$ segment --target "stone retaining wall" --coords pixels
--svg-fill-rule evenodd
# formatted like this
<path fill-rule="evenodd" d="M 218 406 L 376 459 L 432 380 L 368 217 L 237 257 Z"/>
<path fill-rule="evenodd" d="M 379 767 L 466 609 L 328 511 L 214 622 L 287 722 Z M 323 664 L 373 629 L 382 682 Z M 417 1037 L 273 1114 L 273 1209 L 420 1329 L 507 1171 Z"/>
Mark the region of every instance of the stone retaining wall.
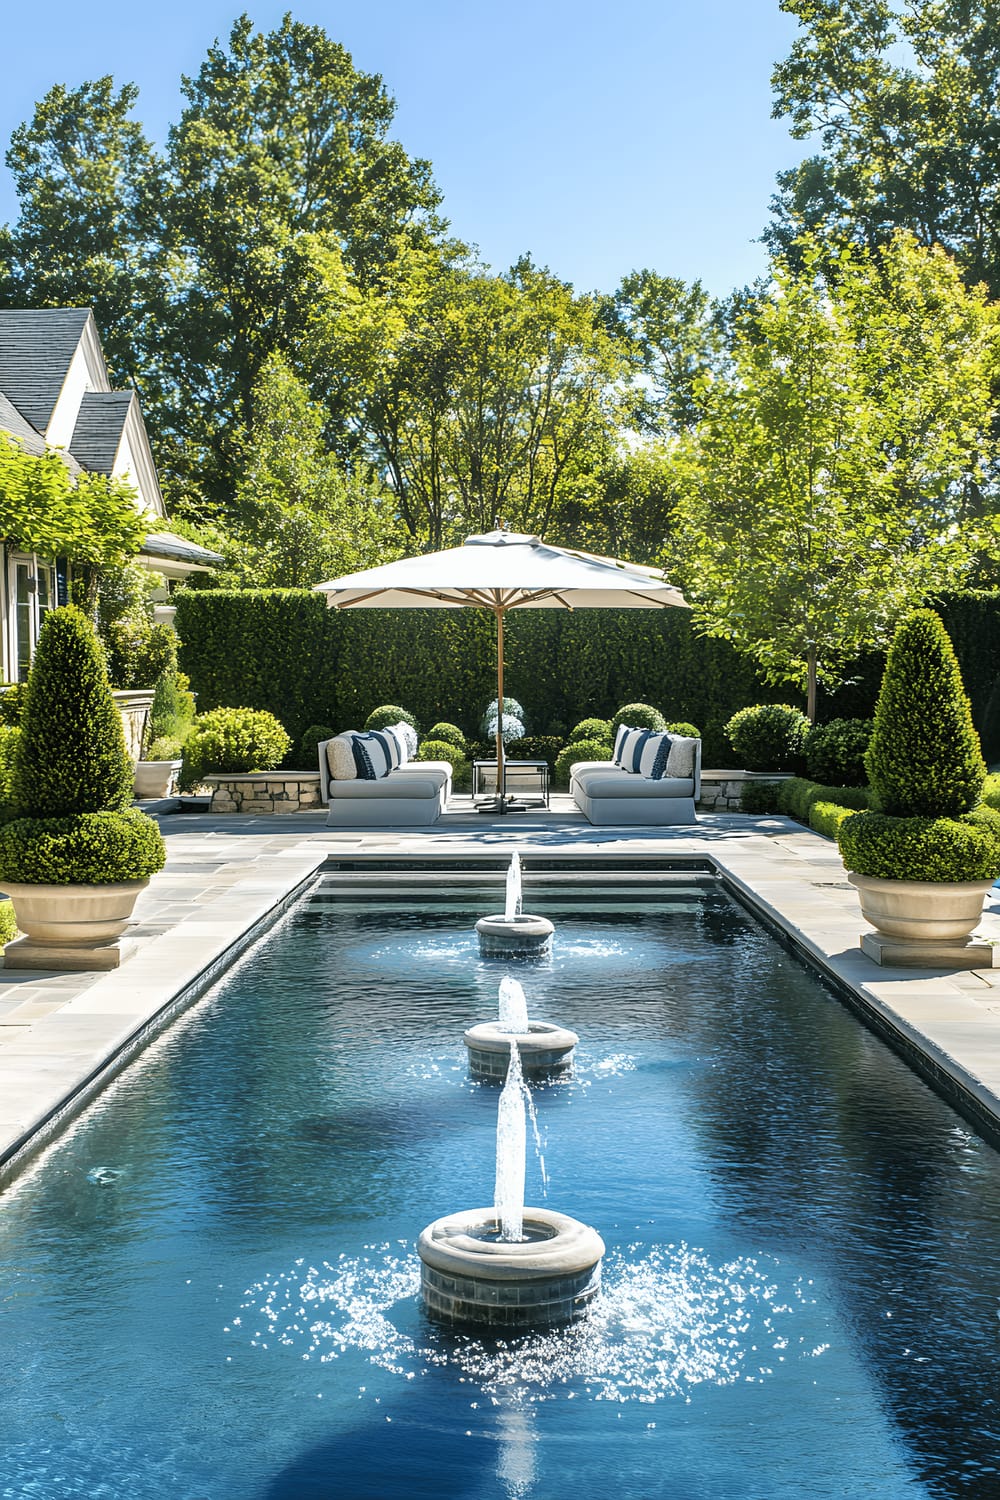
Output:
<path fill-rule="evenodd" d="M 752 772 L 744 770 L 711 769 L 701 771 L 701 793 L 697 806 L 699 810 L 718 812 L 739 812 L 742 789 L 746 782 L 774 783 L 789 778 L 789 773 Z"/>
<path fill-rule="evenodd" d="M 321 804 L 319 773 L 300 771 L 272 772 L 207 776 L 204 784 L 212 789 L 211 813 L 282 814 L 319 808 Z"/>

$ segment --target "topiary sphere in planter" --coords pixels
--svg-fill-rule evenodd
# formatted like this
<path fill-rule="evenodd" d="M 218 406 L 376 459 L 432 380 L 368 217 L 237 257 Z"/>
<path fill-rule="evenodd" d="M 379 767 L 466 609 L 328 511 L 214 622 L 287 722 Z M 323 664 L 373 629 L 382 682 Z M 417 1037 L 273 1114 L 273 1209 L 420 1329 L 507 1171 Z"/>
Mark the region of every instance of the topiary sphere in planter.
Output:
<path fill-rule="evenodd" d="M 24 884 L 95 885 L 144 881 L 164 866 L 164 844 L 156 823 L 136 808 L 118 812 L 81 813 L 58 818 L 20 818 L 0 828 L 0 878 Z"/>

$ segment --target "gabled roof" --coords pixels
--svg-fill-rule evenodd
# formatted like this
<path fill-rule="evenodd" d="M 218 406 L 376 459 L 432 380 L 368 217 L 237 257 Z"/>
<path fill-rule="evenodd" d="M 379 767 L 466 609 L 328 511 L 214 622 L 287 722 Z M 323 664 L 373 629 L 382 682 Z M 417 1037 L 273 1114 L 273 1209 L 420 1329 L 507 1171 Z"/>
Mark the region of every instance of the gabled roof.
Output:
<path fill-rule="evenodd" d="M 0 390 L 0 434 L 7 433 L 14 437 L 25 451 L 36 456 L 43 456 L 48 450 L 48 446 L 42 436 L 21 414 L 9 399 Z M 81 466 L 73 456 L 64 450 L 59 450 L 61 457 L 72 474 L 80 473 Z"/>
<path fill-rule="evenodd" d="M 110 475 L 115 462 L 130 407 L 136 398 L 133 392 L 86 392 L 83 397 L 69 449 L 76 458 L 86 469 Z"/>
<path fill-rule="evenodd" d="M 16 392 L 19 411 L 39 433 L 45 432 L 91 313 L 88 308 L 0 309 L 0 391 Z"/>

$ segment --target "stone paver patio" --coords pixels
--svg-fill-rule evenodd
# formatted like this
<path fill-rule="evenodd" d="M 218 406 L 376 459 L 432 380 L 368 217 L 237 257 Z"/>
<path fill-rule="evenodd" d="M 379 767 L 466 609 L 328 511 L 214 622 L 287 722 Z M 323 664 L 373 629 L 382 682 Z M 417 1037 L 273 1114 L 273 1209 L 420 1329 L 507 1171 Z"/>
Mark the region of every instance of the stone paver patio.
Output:
<path fill-rule="evenodd" d="M 967 972 L 879 968 L 862 954 L 857 942 L 865 926 L 835 846 L 786 818 L 707 814 L 692 828 L 594 828 L 566 796 L 554 795 L 551 809 L 497 820 L 476 815 L 468 798 L 454 798 L 450 811 L 432 829 L 356 831 L 326 828 L 324 810 L 278 816 L 175 814 L 161 817 L 169 862 L 136 905 L 136 952 L 118 971 L 102 974 L 0 973 L 0 1186 L 13 1178 L 147 1043 L 190 1003 L 311 884 L 327 861 L 495 862 L 517 847 L 525 861 L 527 888 L 533 856 L 584 860 L 595 867 L 668 858 L 708 860 L 743 899 L 834 982 L 843 995 L 927 1073 L 981 1126 L 1000 1138 L 1000 968 Z M 980 932 L 1000 944 L 999 891 L 988 903 Z"/>

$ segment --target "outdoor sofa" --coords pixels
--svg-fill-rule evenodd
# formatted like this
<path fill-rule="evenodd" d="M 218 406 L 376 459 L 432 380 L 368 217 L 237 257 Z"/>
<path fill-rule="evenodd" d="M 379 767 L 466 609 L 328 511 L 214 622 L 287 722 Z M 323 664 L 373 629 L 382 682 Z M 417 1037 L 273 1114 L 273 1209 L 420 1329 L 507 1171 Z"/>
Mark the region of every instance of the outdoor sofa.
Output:
<path fill-rule="evenodd" d="M 434 823 L 445 808 L 451 792 L 452 767 L 445 761 L 405 762 L 386 767 L 376 757 L 385 734 L 364 734 L 359 731 L 348 731 L 318 745 L 321 799 L 328 804 L 327 826 L 359 828 L 424 826 Z M 365 759 L 374 763 L 375 775 L 371 774 Z"/>
<path fill-rule="evenodd" d="M 696 823 L 695 804 L 700 795 L 701 761 L 701 740 L 671 735 L 656 735 L 623 727 L 630 739 L 619 732 L 612 761 L 574 763 L 571 768 L 570 790 L 578 807 L 593 825 L 680 825 Z"/>

